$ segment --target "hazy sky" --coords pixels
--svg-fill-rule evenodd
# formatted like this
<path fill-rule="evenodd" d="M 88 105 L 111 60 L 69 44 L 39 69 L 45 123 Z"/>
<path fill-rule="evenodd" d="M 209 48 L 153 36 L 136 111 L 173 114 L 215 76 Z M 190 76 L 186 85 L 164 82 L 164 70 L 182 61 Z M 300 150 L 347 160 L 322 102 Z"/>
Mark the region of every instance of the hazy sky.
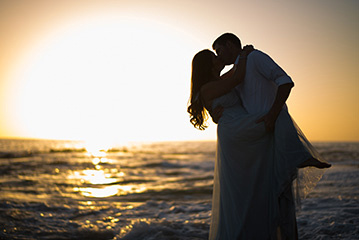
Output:
<path fill-rule="evenodd" d="M 216 139 L 216 127 L 213 123 L 204 132 L 196 130 L 190 124 L 186 110 L 190 86 L 190 67 L 193 54 L 205 48 L 209 48 L 216 37 L 225 32 L 232 32 L 241 38 L 243 44 L 251 44 L 270 55 L 292 78 L 295 84 L 288 102 L 290 113 L 309 139 L 315 141 L 359 141 L 359 44 L 359 1 L 320 0 L 288 1 L 281 0 L 259 1 L 192 1 L 188 0 L 170 1 L 166 0 L 146 1 L 80 1 L 0 0 L 0 137 L 25 137 L 61 139 L 90 139 L 118 141 Z"/>

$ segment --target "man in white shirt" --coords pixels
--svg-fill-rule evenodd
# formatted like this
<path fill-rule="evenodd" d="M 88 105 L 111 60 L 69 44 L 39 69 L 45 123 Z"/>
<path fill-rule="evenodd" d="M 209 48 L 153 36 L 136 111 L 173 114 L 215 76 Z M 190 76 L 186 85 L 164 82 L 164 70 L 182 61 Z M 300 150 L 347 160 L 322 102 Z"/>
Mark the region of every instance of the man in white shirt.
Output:
<path fill-rule="evenodd" d="M 285 103 L 294 84 L 289 76 L 270 57 L 261 51 L 256 50 L 249 54 L 247 58 L 246 75 L 243 83 L 237 86 L 236 89 L 240 96 L 244 106 L 248 113 L 255 113 L 266 112 L 266 114 L 261 118 L 257 120 L 257 123 L 264 121 L 267 131 L 273 131 L 276 120 L 282 108 L 285 107 Z M 225 33 L 215 40 L 212 47 L 216 52 L 220 60 L 226 65 L 234 64 L 240 57 L 242 50 L 241 42 L 238 37 L 231 33 Z M 223 109 L 217 107 L 211 114 L 214 121 L 217 123 Z"/>

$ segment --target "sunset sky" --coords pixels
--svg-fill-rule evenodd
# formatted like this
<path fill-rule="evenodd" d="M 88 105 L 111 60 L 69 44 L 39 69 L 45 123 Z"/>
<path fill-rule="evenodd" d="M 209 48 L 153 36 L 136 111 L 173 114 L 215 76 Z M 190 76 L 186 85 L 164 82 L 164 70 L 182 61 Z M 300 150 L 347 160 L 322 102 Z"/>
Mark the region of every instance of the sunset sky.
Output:
<path fill-rule="evenodd" d="M 296 1 L 278 0 L 260 1 L 164 0 L 125 0 L 52 1 L 46 0 L 0 0 L 0 137 L 48 138 L 53 139 L 77 139 L 121 142 L 136 141 L 191 140 L 216 139 L 216 126 L 212 122 L 206 131 L 198 131 L 190 124 L 186 109 L 189 96 L 191 61 L 195 53 L 212 45 L 213 40 L 224 32 L 233 32 L 242 40 L 242 44 L 251 44 L 270 55 L 292 78 L 295 84 L 288 102 L 290 113 L 309 139 L 313 141 L 359 141 L 359 0 L 308 0 Z"/>

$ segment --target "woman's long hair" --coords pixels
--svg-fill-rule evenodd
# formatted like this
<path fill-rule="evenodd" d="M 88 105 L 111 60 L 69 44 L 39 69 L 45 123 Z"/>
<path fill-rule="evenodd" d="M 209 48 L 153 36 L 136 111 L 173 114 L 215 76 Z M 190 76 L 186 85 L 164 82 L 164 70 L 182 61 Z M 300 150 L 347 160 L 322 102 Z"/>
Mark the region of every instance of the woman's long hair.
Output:
<path fill-rule="evenodd" d="M 208 115 L 200 95 L 200 90 L 203 85 L 211 81 L 213 77 L 212 74 L 213 60 L 214 53 L 211 51 L 206 49 L 201 51 L 195 55 L 192 61 L 191 87 L 191 93 L 190 97 L 189 104 L 187 111 L 190 115 L 190 121 L 194 126 L 196 128 L 200 130 L 204 130 L 207 126 L 205 125 Z"/>

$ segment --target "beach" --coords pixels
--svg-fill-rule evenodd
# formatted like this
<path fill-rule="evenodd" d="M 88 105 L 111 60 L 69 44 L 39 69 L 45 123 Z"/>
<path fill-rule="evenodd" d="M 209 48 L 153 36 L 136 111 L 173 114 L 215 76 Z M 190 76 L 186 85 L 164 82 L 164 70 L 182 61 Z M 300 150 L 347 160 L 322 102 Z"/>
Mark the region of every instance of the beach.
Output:
<path fill-rule="evenodd" d="M 0 224 L 1 228 L 0 239 L 167 239 L 208 239 L 211 211 L 211 200 L 216 141 L 140 143 L 110 146 L 106 149 L 89 148 L 84 142 L 73 141 L 16 139 L 0 139 Z M 299 239 L 359 239 L 359 142 L 315 142 L 313 144 L 324 158 L 334 166 L 326 170 L 322 178 L 312 192 L 302 202 L 302 206 L 297 215 Z"/>

